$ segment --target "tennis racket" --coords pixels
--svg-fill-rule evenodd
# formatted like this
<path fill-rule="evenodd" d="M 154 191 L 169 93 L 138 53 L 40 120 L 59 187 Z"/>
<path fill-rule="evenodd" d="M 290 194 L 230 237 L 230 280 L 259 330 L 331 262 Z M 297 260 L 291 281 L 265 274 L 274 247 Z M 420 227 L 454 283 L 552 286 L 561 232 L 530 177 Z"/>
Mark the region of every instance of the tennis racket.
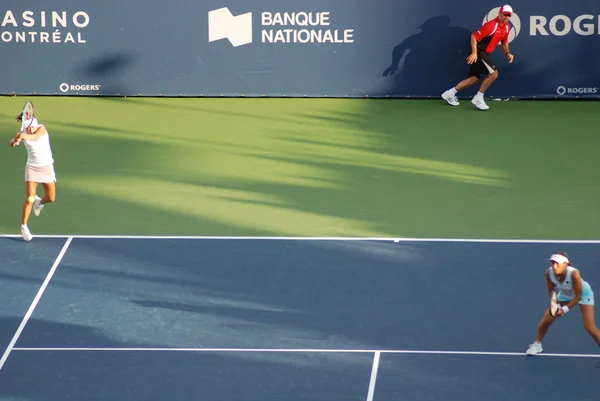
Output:
<path fill-rule="evenodd" d="M 557 294 L 554 290 L 550 298 L 550 308 L 549 310 L 552 317 L 556 316 L 558 312 L 561 307 L 559 303 L 558 304 Z"/>
<path fill-rule="evenodd" d="M 31 101 L 27 101 L 24 106 L 21 114 L 22 116 L 22 127 L 21 131 L 25 133 L 27 133 L 27 129 L 31 126 L 34 121 L 35 117 L 35 110 L 33 105 Z"/>

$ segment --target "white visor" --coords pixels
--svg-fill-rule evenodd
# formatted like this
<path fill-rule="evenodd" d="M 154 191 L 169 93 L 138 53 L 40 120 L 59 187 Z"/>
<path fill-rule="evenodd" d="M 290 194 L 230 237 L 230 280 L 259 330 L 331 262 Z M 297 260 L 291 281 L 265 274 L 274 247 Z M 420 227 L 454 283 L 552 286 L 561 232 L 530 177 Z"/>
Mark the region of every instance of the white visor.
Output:
<path fill-rule="evenodd" d="M 552 261 L 559 263 L 568 263 L 569 261 L 570 260 L 566 257 L 562 255 L 558 254 L 553 254 L 549 260 Z"/>

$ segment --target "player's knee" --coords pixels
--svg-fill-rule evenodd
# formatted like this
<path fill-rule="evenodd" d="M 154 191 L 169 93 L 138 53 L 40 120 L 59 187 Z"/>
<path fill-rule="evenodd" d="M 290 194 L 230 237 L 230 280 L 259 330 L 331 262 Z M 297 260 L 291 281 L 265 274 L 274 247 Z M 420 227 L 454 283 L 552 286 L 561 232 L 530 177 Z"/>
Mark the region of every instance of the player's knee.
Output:
<path fill-rule="evenodd" d="M 589 322 L 585 322 L 584 325 L 585 330 L 589 333 L 589 334 L 594 335 L 597 333 L 598 329 L 594 323 Z"/>
<path fill-rule="evenodd" d="M 51 194 L 47 196 L 47 202 L 45 203 L 50 203 L 55 201 L 56 200 L 56 196 L 55 194 Z"/>
<path fill-rule="evenodd" d="M 495 80 L 497 79 L 499 74 L 498 70 L 493 71 L 490 75 L 490 79 L 491 77 L 494 81 Z"/>

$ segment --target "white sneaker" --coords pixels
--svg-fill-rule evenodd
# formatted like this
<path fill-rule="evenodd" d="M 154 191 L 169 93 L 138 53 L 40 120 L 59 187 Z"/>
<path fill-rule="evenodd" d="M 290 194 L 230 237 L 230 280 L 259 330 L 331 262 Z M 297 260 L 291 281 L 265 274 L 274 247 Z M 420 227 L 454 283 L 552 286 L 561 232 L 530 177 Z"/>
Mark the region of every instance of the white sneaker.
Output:
<path fill-rule="evenodd" d="M 39 216 L 44 207 L 44 205 L 39 202 L 41 202 L 41 198 L 36 195 L 35 198 L 33 207 L 33 211 L 35 216 Z"/>
<path fill-rule="evenodd" d="M 543 350 L 542 345 L 541 343 L 536 341 L 532 344 L 530 344 L 530 345 L 526 352 L 527 355 L 536 355 L 542 352 Z"/>
<path fill-rule="evenodd" d="M 28 227 L 21 227 L 21 232 L 23 239 L 27 242 L 31 241 L 33 237 Z"/>
<path fill-rule="evenodd" d="M 449 91 L 445 91 L 441 96 L 447 103 L 453 106 L 457 106 L 461 103 L 458 102 L 458 98 L 454 95 L 452 95 Z"/>
<path fill-rule="evenodd" d="M 480 110 L 487 110 L 490 108 L 489 107 L 486 103 L 483 97 L 474 96 L 472 100 L 472 104 Z"/>

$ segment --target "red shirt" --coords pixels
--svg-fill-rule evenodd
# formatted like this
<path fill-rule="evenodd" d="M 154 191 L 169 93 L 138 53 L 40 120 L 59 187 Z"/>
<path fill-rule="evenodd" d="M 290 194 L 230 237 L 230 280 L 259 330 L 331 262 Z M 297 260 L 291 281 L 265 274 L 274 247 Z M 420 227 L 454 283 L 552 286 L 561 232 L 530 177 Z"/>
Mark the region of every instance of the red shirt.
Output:
<path fill-rule="evenodd" d="M 510 25 L 508 22 L 502 26 L 497 17 L 496 18 L 486 23 L 477 31 L 472 34 L 478 42 L 477 46 L 479 50 L 484 51 L 488 53 L 492 53 L 500 42 L 504 44 L 508 43 L 508 39 L 510 30 Z"/>

